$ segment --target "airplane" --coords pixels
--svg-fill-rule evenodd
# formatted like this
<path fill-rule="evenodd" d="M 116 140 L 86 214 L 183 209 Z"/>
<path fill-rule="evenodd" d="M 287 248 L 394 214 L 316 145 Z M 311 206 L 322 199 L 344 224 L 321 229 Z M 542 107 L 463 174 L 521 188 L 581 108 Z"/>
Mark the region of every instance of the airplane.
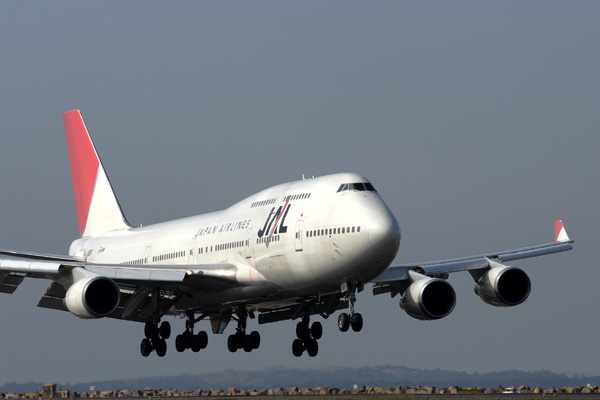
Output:
<path fill-rule="evenodd" d="M 555 222 L 555 241 L 531 246 L 465 257 L 420 263 L 391 265 L 400 247 L 401 231 L 398 221 L 369 180 L 356 173 L 340 173 L 281 184 L 258 192 L 221 211 L 146 226 L 132 227 L 126 220 L 79 110 L 75 109 L 63 114 L 80 237 L 72 242 L 66 256 L 0 249 L 0 292 L 12 294 L 26 277 L 51 280 L 50 285 L 38 303 L 38 307 L 67 311 L 82 319 L 111 318 L 144 323 L 144 336 L 140 345 L 141 356 L 148 357 L 154 350 L 159 357 L 165 356 L 172 328 L 165 316 L 185 316 L 185 330 L 175 337 L 175 350 L 199 352 L 208 345 L 208 332 L 194 329 L 199 321 L 208 320 L 213 334 L 223 334 L 231 320 L 238 325 L 227 340 L 228 351 L 259 349 L 261 338 L 257 331 L 247 332 L 248 319 L 255 319 L 261 324 L 287 320 L 298 320 L 292 346 L 293 356 L 316 356 L 323 328 L 319 321 L 310 322 L 311 317 L 318 315 L 325 319 L 342 309 L 337 319 L 339 331 L 361 331 L 364 317 L 355 309 L 356 295 L 371 283 L 374 296 L 386 293 L 399 297 L 399 306 L 411 317 L 422 320 L 436 320 L 448 316 L 455 307 L 456 293 L 447 280 L 450 273 L 468 271 L 475 281 L 475 292 L 484 302 L 497 307 L 517 306 L 529 297 L 531 286 L 529 276 L 521 269 L 503 263 L 571 250 L 573 243 L 560 220 Z"/>

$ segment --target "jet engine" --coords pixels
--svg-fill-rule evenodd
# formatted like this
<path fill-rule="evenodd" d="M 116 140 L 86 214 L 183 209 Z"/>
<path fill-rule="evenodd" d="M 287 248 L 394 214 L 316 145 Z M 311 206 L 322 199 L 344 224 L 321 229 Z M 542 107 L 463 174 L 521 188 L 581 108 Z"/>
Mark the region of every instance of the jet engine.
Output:
<path fill-rule="evenodd" d="M 456 300 L 455 292 L 453 288 L 447 281 L 437 278 L 432 278 L 409 270 L 410 279 L 413 281 L 404 293 L 400 301 L 400 307 L 409 315 L 414 318 L 422 320 L 433 320 L 445 317 L 451 313 L 454 308 Z"/>
<path fill-rule="evenodd" d="M 87 271 L 86 276 L 75 281 L 67 290 L 64 300 L 65 305 L 70 312 L 79 317 L 86 319 L 106 317 L 114 312 L 119 304 L 120 298 L 120 292 L 118 287 L 111 279 L 94 274 Z"/>
<path fill-rule="evenodd" d="M 474 289 L 476 294 L 485 302 L 491 305 L 501 307 L 506 307 L 519 305 L 527 299 L 529 295 L 531 287 L 530 279 L 526 273 L 518 268 L 505 265 L 489 260 L 488 260 L 490 267 L 477 281 Z"/>

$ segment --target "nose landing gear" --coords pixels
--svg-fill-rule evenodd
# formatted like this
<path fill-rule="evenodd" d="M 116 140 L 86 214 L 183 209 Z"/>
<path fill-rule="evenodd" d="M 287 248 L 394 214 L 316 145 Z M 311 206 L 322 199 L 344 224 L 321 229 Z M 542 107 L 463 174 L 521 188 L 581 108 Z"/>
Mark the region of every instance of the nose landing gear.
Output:
<path fill-rule="evenodd" d="M 355 312 L 354 304 L 356 300 L 355 293 L 357 289 L 355 285 L 351 285 L 344 283 L 342 286 L 342 292 L 343 296 L 341 300 L 347 302 L 348 304 L 349 313 L 343 313 L 339 315 L 338 320 L 338 327 L 341 332 L 346 332 L 351 327 L 354 332 L 358 332 L 362 330 L 363 326 L 363 319 L 361 314 Z"/>

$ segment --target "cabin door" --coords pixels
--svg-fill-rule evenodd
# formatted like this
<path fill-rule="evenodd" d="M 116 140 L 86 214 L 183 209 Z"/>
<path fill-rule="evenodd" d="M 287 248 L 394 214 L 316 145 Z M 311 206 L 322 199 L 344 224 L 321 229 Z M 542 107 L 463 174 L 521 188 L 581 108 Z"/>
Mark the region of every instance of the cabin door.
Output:
<path fill-rule="evenodd" d="M 303 220 L 298 220 L 296 224 L 295 235 L 295 250 L 298 251 L 302 251 L 303 249 Z"/>

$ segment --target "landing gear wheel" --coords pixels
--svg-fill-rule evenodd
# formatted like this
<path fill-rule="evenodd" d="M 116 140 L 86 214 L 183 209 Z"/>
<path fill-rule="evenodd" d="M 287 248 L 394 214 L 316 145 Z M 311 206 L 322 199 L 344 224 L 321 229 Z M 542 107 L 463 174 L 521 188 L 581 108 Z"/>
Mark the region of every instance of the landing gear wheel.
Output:
<path fill-rule="evenodd" d="M 341 332 L 345 332 L 348 331 L 350 324 L 350 318 L 348 314 L 347 313 L 343 313 L 339 315 L 338 320 L 338 327 Z"/>
<path fill-rule="evenodd" d="M 310 337 L 310 331 L 306 322 L 302 321 L 298 322 L 296 328 L 296 332 L 297 338 L 304 341 Z"/>
<path fill-rule="evenodd" d="M 192 339 L 191 348 L 192 351 L 195 352 L 199 352 L 201 349 L 201 344 L 200 339 L 198 335 L 194 335 Z"/>
<path fill-rule="evenodd" d="M 355 332 L 359 332 L 362 330 L 363 324 L 363 319 L 361 314 L 359 313 L 355 313 L 352 319 L 351 324 L 352 330 Z"/>
<path fill-rule="evenodd" d="M 250 344 L 251 342 L 252 349 L 258 349 L 260 345 L 261 339 L 259 332 L 255 331 L 254 331 L 250 333 L 249 338 Z"/>
<path fill-rule="evenodd" d="M 165 340 L 163 339 L 158 339 L 156 342 L 155 346 L 156 348 L 156 352 L 159 357 L 163 357 L 166 355 L 167 349 L 167 345 Z"/>
<path fill-rule="evenodd" d="M 185 349 L 191 348 L 193 337 L 193 336 L 192 332 L 188 331 L 186 331 L 180 336 L 182 336 L 183 344 Z"/>
<path fill-rule="evenodd" d="M 310 357 L 315 357 L 318 353 L 318 344 L 317 340 L 313 339 L 308 339 L 305 343 L 305 345 L 307 352 Z"/>
<path fill-rule="evenodd" d="M 233 334 L 228 337 L 227 344 L 228 350 L 233 353 L 234 352 L 236 352 L 238 348 L 237 346 L 237 342 L 236 335 Z"/>
<path fill-rule="evenodd" d="M 303 342 L 299 339 L 295 339 L 293 342 L 292 347 L 292 352 L 295 357 L 299 357 L 303 354 L 304 350 L 304 346 Z"/>
<path fill-rule="evenodd" d="M 180 334 L 176 336 L 175 345 L 176 349 L 178 352 L 182 352 L 186 349 L 184 336 Z"/>
<path fill-rule="evenodd" d="M 171 335 L 171 326 L 169 322 L 165 321 L 160 324 L 158 331 L 158 332 L 161 338 L 165 339 L 169 339 Z"/>
<path fill-rule="evenodd" d="M 242 331 L 238 331 L 234 334 L 236 347 L 237 349 L 241 349 L 244 348 L 245 342 L 245 335 Z"/>
<path fill-rule="evenodd" d="M 246 336 L 243 348 L 245 352 L 251 352 L 253 349 L 252 344 L 249 338 L 249 336 Z"/>
<path fill-rule="evenodd" d="M 318 321 L 313 323 L 310 329 L 310 332 L 313 339 L 317 340 L 321 338 L 323 333 L 322 323 L 318 322 Z"/>
<path fill-rule="evenodd" d="M 157 330 L 156 326 L 153 321 L 147 321 L 145 324 L 144 328 L 144 332 L 145 336 L 147 339 L 151 339 L 155 338 L 157 334 Z"/>
<path fill-rule="evenodd" d="M 206 331 L 200 331 L 197 335 L 198 338 L 200 342 L 200 349 L 204 349 L 207 347 L 208 343 L 208 335 Z"/>
<path fill-rule="evenodd" d="M 141 353 L 143 357 L 148 357 L 152 351 L 153 349 L 151 342 L 148 338 L 144 338 L 141 343 L 140 348 Z"/>

